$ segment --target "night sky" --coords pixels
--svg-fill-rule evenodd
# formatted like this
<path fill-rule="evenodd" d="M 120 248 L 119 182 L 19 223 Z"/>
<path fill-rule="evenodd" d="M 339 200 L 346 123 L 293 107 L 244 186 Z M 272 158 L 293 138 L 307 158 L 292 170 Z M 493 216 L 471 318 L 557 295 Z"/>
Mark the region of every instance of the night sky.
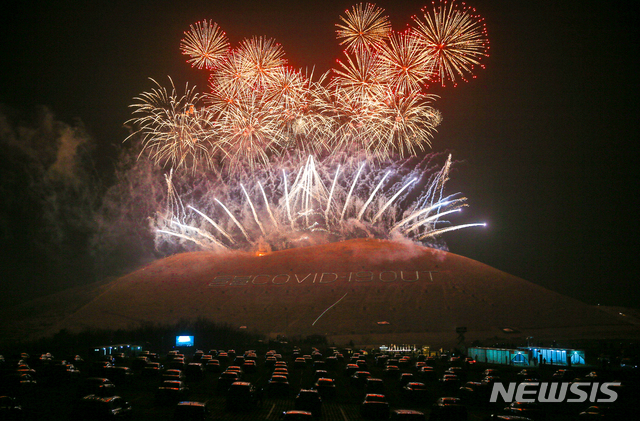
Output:
<path fill-rule="evenodd" d="M 445 117 L 433 142 L 433 151 L 452 151 L 459 162 L 449 185 L 450 191 L 462 191 L 470 200 L 464 216 L 471 221 L 487 221 L 487 228 L 459 231 L 445 237 L 451 251 L 592 304 L 639 306 L 638 235 L 637 187 L 638 97 L 638 5 L 630 7 L 623 2 L 468 0 L 485 19 L 491 44 L 490 54 L 475 80 L 454 88 L 433 90 L 442 97 L 435 105 Z M 150 77 L 165 85 L 170 75 L 179 87 L 188 81 L 205 91 L 207 73 L 190 68 L 178 48 L 184 32 L 197 20 L 212 19 L 224 29 L 234 47 L 244 38 L 261 35 L 275 38 L 283 47 L 290 65 L 327 71 L 342 54 L 335 36 L 335 22 L 354 1 L 169 1 L 133 1 L 86 2 L 80 1 L 11 1 L 0 17 L 2 72 L 0 103 L 27 116 L 39 105 L 47 105 L 61 121 L 81 120 L 98 143 L 97 169 L 107 171 L 115 158 L 115 152 L 128 133 L 122 125 L 130 116 L 132 97 L 153 87 Z M 380 1 L 375 4 L 386 9 L 395 30 L 402 30 L 426 3 L 416 1 Z M 13 280 L 2 279 L 3 290 Z"/>

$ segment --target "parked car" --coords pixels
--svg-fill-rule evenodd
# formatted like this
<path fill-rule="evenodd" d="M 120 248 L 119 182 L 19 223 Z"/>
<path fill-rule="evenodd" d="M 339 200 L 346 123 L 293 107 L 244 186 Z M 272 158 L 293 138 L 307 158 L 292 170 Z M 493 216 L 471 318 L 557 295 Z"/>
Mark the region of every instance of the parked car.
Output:
<path fill-rule="evenodd" d="M 227 364 L 229 360 L 229 356 L 227 352 L 223 351 L 219 351 L 217 355 L 217 359 L 219 360 L 221 364 Z"/>
<path fill-rule="evenodd" d="M 206 403 L 193 401 L 180 401 L 177 405 L 174 411 L 172 421 L 203 421 L 212 420 L 213 416 Z"/>
<path fill-rule="evenodd" d="M 255 373 L 257 370 L 257 364 L 255 360 L 253 360 L 247 359 L 243 365 L 242 368 L 244 372 L 249 373 Z"/>
<path fill-rule="evenodd" d="M 585 410 L 579 413 L 578 418 L 580 420 L 600 420 L 604 421 L 613 420 L 620 420 L 631 419 L 634 417 L 636 408 L 624 408 L 620 406 L 597 405 L 589 407 Z"/>
<path fill-rule="evenodd" d="M 458 397 L 460 397 L 463 403 L 468 403 L 478 405 L 478 404 L 487 405 L 489 404 L 489 395 L 491 391 L 491 387 L 485 383 L 481 382 L 470 381 L 465 383 L 458 391 Z"/>
<path fill-rule="evenodd" d="M 399 387 L 403 387 L 407 384 L 413 381 L 415 381 L 415 376 L 411 373 L 400 373 L 399 382 Z"/>
<path fill-rule="evenodd" d="M 273 372 L 272 375 L 279 375 L 286 376 L 288 379 L 288 369 L 284 367 L 275 367 Z"/>
<path fill-rule="evenodd" d="M 397 365 L 387 365 L 384 370 L 384 375 L 387 377 L 395 377 L 399 376 L 400 371 Z"/>
<path fill-rule="evenodd" d="M 475 366 L 475 365 L 477 362 L 474 358 L 470 357 L 466 357 L 464 360 L 464 364 L 468 367 L 470 367 Z"/>
<path fill-rule="evenodd" d="M 156 396 L 157 401 L 161 403 L 167 403 L 180 401 L 185 399 L 188 394 L 189 389 L 184 382 L 175 380 L 167 380 L 162 382 L 161 386 L 158 388 Z"/>
<path fill-rule="evenodd" d="M 363 418 L 372 419 L 378 419 L 387 420 L 390 415 L 390 411 L 389 404 L 386 398 L 383 394 L 366 394 L 364 399 L 360 407 L 360 412 Z"/>
<path fill-rule="evenodd" d="M 446 374 L 439 380 L 441 386 L 444 390 L 449 391 L 457 390 L 460 386 L 461 382 L 458 376 L 454 374 Z"/>
<path fill-rule="evenodd" d="M 205 367 L 206 371 L 217 373 L 221 372 L 222 370 L 219 360 L 215 359 L 212 359 L 207 362 Z"/>
<path fill-rule="evenodd" d="M 136 371 L 140 371 L 144 369 L 145 366 L 151 362 L 149 358 L 146 356 L 137 356 L 131 363 L 131 368 Z"/>
<path fill-rule="evenodd" d="M 288 380 L 286 376 L 277 375 L 273 375 L 268 382 L 267 387 L 267 391 L 270 396 L 284 396 L 288 395 L 289 391 L 289 384 Z"/>
<path fill-rule="evenodd" d="M 122 366 L 110 366 L 106 371 L 107 377 L 115 383 L 118 384 L 126 384 L 131 382 L 133 378 L 134 374 L 132 370 L 128 367 Z"/>
<path fill-rule="evenodd" d="M 327 369 L 335 370 L 337 368 L 338 364 L 338 357 L 336 356 L 330 356 L 325 359 L 325 364 Z"/>
<path fill-rule="evenodd" d="M 556 382 L 565 382 L 573 380 L 575 378 L 575 374 L 572 370 L 566 369 L 558 369 L 552 376 L 552 377 L 551 381 Z"/>
<path fill-rule="evenodd" d="M 359 366 L 358 368 L 357 364 L 353 364 L 349 363 L 351 364 L 347 364 L 344 370 L 344 375 L 350 377 L 356 372 L 359 371 Z"/>
<path fill-rule="evenodd" d="M 24 413 L 21 405 L 19 405 L 15 398 L 11 396 L 0 396 L 0 418 L 4 421 L 15 421 L 22 420 L 25 414 Z"/>
<path fill-rule="evenodd" d="M 219 391 L 226 392 L 231 385 L 235 382 L 240 381 L 239 372 L 230 371 L 226 371 L 222 373 L 218 379 L 217 386 Z"/>
<path fill-rule="evenodd" d="M 226 405 L 228 409 L 234 410 L 245 409 L 252 409 L 257 406 L 258 398 L 258 392 L 255 386 L 248 382 L 243 382 L 239 381 L 231 384 L 227 393 Z"/>
<path fill-rule="evenodd" d="M 539 402 L 511 402 L 507 408 L 506 406 L 503 410 L 505 414 L 521 416 L 529 418 L 533 420 L 542 420 L 546 419 L 546 412 Z"/>
<path fill-rule="evenodd" d="M 460 379 L 465 380 L 466 378 L 466 371 L 464 368 L 457 366 L 451 366 L 444 372 L 448 374 L 453 374 L 457 375 Z"/>
<path fill-rule="evenodd" d="M 378 378 L 369 377 L 365 380 L 364 387 L 364 394 L 380 394 L 384 395 L 386 391 L 385 385 L 383 380 Z"/>
<path fill-rule="evenodd" d="M 501 380 L 502 379 L 498 376 L 486 376 L 480 381 L 486 385 L 491 385 L 497 382 L 500 382 Z"/>
<path fill-rule="evenodd" d="M 234 372 L 238 373 L 238 377 L 242 377 L 243 373 L 242 368 L 239 366 L 230 366 L 224 371 L 230 372 Z"/>
<path fill-rule="evenodd" d="M 132 406 L 120 396 L 102 397 L 94 395 L 89 395 L 84 397 L 74 405 L 70 416 L 71 420 L 85 421 L 92 420 L 130 419 L 132 414 Z"/>
<path fill-rule="evenodd" d="M 142 369 L 142 373 L 144 376 L 151 377 L 155 377 L 159 376 L 163 369 L 163 365 L 157 362 L 147 362 Z"/>
<path fill-rule="evenodd" d="M 310 421 L 314 419 L 312 413 L 307 411 L 295 410 L 290 410 L 283 413 L 281 417 L 281 421 Z"/>
<path fill-rule="evenodd" d="M 426 387 L 424 383 L 416 382 L 409 382 L 401 389 L 401 393 L 404 398 L 409 401 L 418 403 L 426 401 L 428 396 L 428 392 Z"/>
<path fill-rule="evenodd" d="M 536 370 L 528 369 L 524 369 L 517 373 L 516 377 L 519 382 L 524 382 L 537 381 L 539 378 L 538 372 Z"/>
<path fill-rule="evenodd" d="M 170 380 L 186 381 L 186 377 L 182 370 L 174 369 L 168 369 L 163 372 L 161 376 L 161 381 Z"/>
<path fill-rule="evenodd" d="M 359 369 L 364 371 L 368 370 L 368 365 L 365 359 L 358 359 L 357 361 L 356 359 L 356 364 L 359 368 Z"/>
<path fill-rule="evenodd" d="M 81 374 L 80 370 L 70 363 L 65 360 L 61 360 L 52 364 L 49 362 L 40 369 L 41 378 L 45 380 L 59 382 L 76 381 L 80 378 Z"/>
<path fill-rule="evenodd" d="M 314 385 L 314 389 L 318 390 L 323 399 L 332 399 L 335 395 L 336 385 L 334 380 L 330 378 L 321 378 L 316 381 Z"/>
<path fill-rule="evenodd" d="M 16 393 L 21 394 L 36 387 L 37 383 L 33 375 L 26 373 L 11 373 L 0 377 L 0 394 L 5 393 Z"/>
<path fill-rule="evenodd" d="M 416 410 L 402 409 L 396 409 L 391 412 L 390 421 L 426 421 L 425 414 L 422 412 Z"/>
<path fill-rule="evenodd" d="M 81 397 L 89 395 L 93 395 L 103 397 L 113 396 L 117 394 L 116 385 L 107 378 L 95 377 L 91 377 L 83 380 L 80 384 L 78 388 L 78 396 Z"/>
<path fill-rule="evenodd" d="M 316 417 L 320 417 L 322 410 L 322 399 L 318 391 L 313 389 L 301 389 L 297 396 L 296 396 L 294 405 L 296 410 L 301 410 L 310 412 Z"/>
<path fill-rule="evenodd" d="M 367 378 L 371 377 L 371 373 L 367 371 L 356 371 L 351 377 L 350 379 L 351 385 L 359 388 L 363 387 L 365 382 Z"/>
<path fill-rule="evenodd" d="M 432 410 L 428 421 L 467 421 L 468 413 L 466 406 L 463 405 L 461 399 L 456 397 L 440 397 L 432 407 Z"/>
<path fill-rule="evenodd" d="M 315 370 L 314 375 L 314 381 L 315 381 L 320 378 L 332 378 L 332 377 L 327 370 Z"/>
<path fill-rule="evenodd" d="M 108 368 L 113 366 L 111 362 L 105 361 L 94 361 L 90 366 L 88 372 L 89 376 L 94 377 L 106 377 L 107 372 Z"/>
<path fill-rule="evenodd" d="M 167 363 L 167 368 L 184 370 L 185 366 L 185 362 L 184 358 L 175 358 L 173 359 Z"/>
<path fill-rule="evenodd" d="M 188 363 L 184 368 L 184 373 L 188 381 L 199 381 L 204 378 L 205 374 L 203 367 L 201 363 Z"/>

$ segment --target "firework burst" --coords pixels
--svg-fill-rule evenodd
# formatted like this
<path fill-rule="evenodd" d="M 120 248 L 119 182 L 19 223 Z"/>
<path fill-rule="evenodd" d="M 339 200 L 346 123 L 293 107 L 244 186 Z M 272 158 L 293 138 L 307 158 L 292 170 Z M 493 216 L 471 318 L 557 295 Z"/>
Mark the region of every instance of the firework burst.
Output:
<path fill-rule="evenodd" d="M 260 241 L 278 249 L 304 244 L 360 237 L 390 238 L 399 235 L 431 244 L 444 232 L 483 224 L 450 225 L 444 218 L 462 210 L 466 199 L 458 195 L 446 195 L 444 189 L 452 162 L 450 157 L 436 170 L 429 154 L 422 162 L 411 156 L 425 153 L 442 118 L 433 106 L 436 96 L 427 93 L 428 83 L 465 80 L 488 52 L 484 21 L 471 9 L 446 2 L 414 19 L 415 27 L 401 33 L 393 32 L 383 9 L 364 2 L 346 11 L 336 31 L 340 44 L 345 46 L 345 58 L 337 61 L 337 68 L 317 78 L 288 66 L 282 46 L 266 36 L 246 38 L 233 50 L 217 24 L 206 20 L 192 25 L 179 46 L 193 67 L 210 70 L 208 93 L 200 95 L 187 86 L 184 96 L 160 86 L 137 97 L 131 122 L 137 125 L 143 148 L 156 163 L 173 169 L 167 178 L 168 206 L 156 219 L 157 244 L 194 244 L 203 249 L 248 248 Z M 190 187 L 173 170 L 191 170 Z M 206 177 L 212 168 L 219 172 L 215 178 Z"/>
<path fill-rule="evenodd" d="M 364 136 L 373 139 L 368 148 L 381 159 L 390 159 L 389 150 L 402 157 L 406 154 L 410 156 L 420 152 L 424 152 L 426 147 L 430 147 L 433 135 L 441 120 L 440 113 L 430 105 L 436 97 L 432 95 L 426 95 L 419 93 L 414 93 L 403 96 L 399 96 L 389 92 L 387 96 L 378 109 L 379 114 L 376 119 L 376 124 L 369 125 L 369 132 Z"/>
<path fill-rule="evenodd" d="M 366 50 L 357 50 L 353 55 L 345 54 L 346 58 L 345 62 L 338 60 L 339 69 L 334 69 L 334 76 L 332 80 L 332 86 L 343 90 L 351 96 L 359 97 L 363 103 L 374 98 L 378 98 L 384 95 L 384 89 L 381 83 L 381 61 L 379 54 Z"/>
<path fill-rule="evenodd" d="M 448 5 L 446 1 L 441 3 L 431 11 L 424 9 L 422 18 L 416 16 L 412 17 L 416 25 L 414 32 L 428 57 L 427 61 L 429 68 L 436 77 L 432 79 L 444 85 L 446 80 L 450 80 L 455 86 L 457 78 L 467 81 L 466 77 L 471 74 L 475 66 L 485 67 L 479 62 L 482 58 L 488 56 L 488 41 L 486 27 L 483 18 L 476 14 L 474 9 L 464 6 L 460 9 L 453 1 Z"/>
<path fill-rule="evenodd" d="M 405 33 L 394 33 L 390 36 L 389 41 L 381 51 L 382 69 L 382 79 L 391 86 L 394 91 L 401 95 L 415 92 L 421 90 L 420 85 L 426 81 L 431 73 L 428 64 L 430 56 L 424 54 L 424 50 L 416 38 L 410 32 Z"/>
<path fill-rule="evenodd" d="M 200 69 L 204 68 L 210 70 L 214 68 L 227 55 L 229 48 L 229 43 L 224 32 L 220 29 L 216 23 L 205 20 L 190 26 L 191 30 L 185 33 L 185 37 L 180 43 L 180 51 L 191 58 L 187 60 L 193 67 Z"/>
<path fill-rule="evenodd" d="M 263 89 L 268 87 L 274 80 L 281 67 L 287 63 L 284 57 L 284 51 L 281 45 L 276 43 L 274 39 L 262 37 L 251 37 L 253 38 L 243 40 L 239 48 L 234 53 L 243 64 L 242 69 L 245 70 L 245 77 L 248 84 L 256 89 Z"/>
<path fill-rule="evenodd" d="M 258 95 L 252 95 L 235 104 L 230 104 L 219 117 L 219 137 L 225 145 L 221 162 L 228 167 L 230 172 L 236 171 L 240 167 L 246 166 L 252 169 L 264 165 L 268 165 L 270 156 L 279 154 L 286 145 L 287 140 L 286 133 L 282 124 L 279 113 L 272 111 L 279 105 L 272 101 L 265 101 L 263 97 Z"/>
<path fill-rule="evenodd" d="M 133 114 L 138 116 L 129 121 L 140 128 L 128 138 L 140 133 L 143 143 L 143 151 L 149 151 L 153 160 L 159 165 L 167 165 L 173 168 L 188 168 L 195 171 L 201 165 L 207 168 L 213 168 L 212 158 L 223 142 L 217 135 L 218 125 L 212 113 L 204 107 L 200 107 L 201 97 L 194 89 L 186 86 L 184 95 L 178 95 L 172 80 L 170 79 L 172 88 L 171 93 L 154 81 L 157 87 L 150 91 L 142 94 L 136 99 L 140 102 L 130 105 L 135 109 Z"/>
<path fill-rule="evenodd" d="M 376 49 L 381 47 L 391 31 L 391 25 L 387 16 L 383 16 L 384 10 L 371 4 L 360 3 L 360 4 L 353 6 L 351 10 L 345 10 L 346 17 L 339 16 L 343 24 L 336 24 L 337 29 L 336 31 L 338 39 L 342 39 L 339 45 L 346 45 L 347 51 L 354 51 Z"/>
<path fill-rule="evenodd" d="M 378 166 L 372 161 L 350 160 L 344 166 L 326 161 L 321 163 L 309 156 L 296 168 L 291 161 L 279 161 L 280 170 L 272 169 L 252 175 L 252 179 L 241 178 L 231 184 L 209 183 L 209 188 L 198 186 L 198 192 L 206 190 L 198 206 L 188 204 L 188 198 L 178 198 L 171 178 L 167 179 L 169 192 L 167 210 L 156 218 L 156 242 L 160 245 L 181 245 L 189 249 L 191 244 L 204 249 L 253 249 L 266 243 L 270 249 L 282 249 L 296 246 L 362 237 L 391 238 L 400 235 L 436 244 L 438 236 L 447 231 L 485 224 L 452 225 L 447 217 L 462 211 L 467 199 L 458 194 L 446 194 L 445 188 L 451 166 L 451 155 L 439 169 L 434 164 L 434 156 L 429 156 L 421 161 L 385 162 Z"/>

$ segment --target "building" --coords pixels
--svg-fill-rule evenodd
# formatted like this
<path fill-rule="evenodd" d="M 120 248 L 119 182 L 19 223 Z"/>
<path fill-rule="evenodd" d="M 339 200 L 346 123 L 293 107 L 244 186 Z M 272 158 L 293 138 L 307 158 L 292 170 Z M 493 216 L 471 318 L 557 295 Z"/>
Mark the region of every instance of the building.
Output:
<path fill-rule="evenodd" d="M 502 348 L 472 347 L 467 350 L 468 355 L 474 358 L 477 362 L 486 363 L 508 365 L 533 366 L 541 364 L 545 364 L 561 366 L 570 366 L 585 365 L 585 355 L 583 350 L 557 348 L 535 347 L 523 347 L 512 349 Z"/>

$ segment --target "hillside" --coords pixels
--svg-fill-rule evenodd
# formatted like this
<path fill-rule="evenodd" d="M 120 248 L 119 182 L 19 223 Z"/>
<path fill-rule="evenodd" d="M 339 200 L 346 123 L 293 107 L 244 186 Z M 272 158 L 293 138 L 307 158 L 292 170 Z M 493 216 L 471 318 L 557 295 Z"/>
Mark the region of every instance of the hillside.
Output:
<path fill-rule="evenodd" d="M 626 322 L 623 318 L 551 291 L 468 258 L 411 244 L 378 240 L 359 239 L 338 243 L 279 251 L 260 256 L 242 252 L 219 254 L 200 252 L 180 254 L 156 261 L 143 268 L 105 285 L 81 307 L 73 310 L 62 320 L 45 329 L 52 334 L 62 327 L 76 332 L 91 327 L 131 328 L 142 323 L 171 322 L 183 318 L 205 317 L 218 322 L 274 335 L 328 334 L 335 342 L 354 340 L 359 343 L 423 343 L 431 341 L 450 343 L 456 340 L 455 327 L 467 326 L 467 339 L 506 338 L 534 336 L 538 340 L 640 336 L 637 327 Z"/>

